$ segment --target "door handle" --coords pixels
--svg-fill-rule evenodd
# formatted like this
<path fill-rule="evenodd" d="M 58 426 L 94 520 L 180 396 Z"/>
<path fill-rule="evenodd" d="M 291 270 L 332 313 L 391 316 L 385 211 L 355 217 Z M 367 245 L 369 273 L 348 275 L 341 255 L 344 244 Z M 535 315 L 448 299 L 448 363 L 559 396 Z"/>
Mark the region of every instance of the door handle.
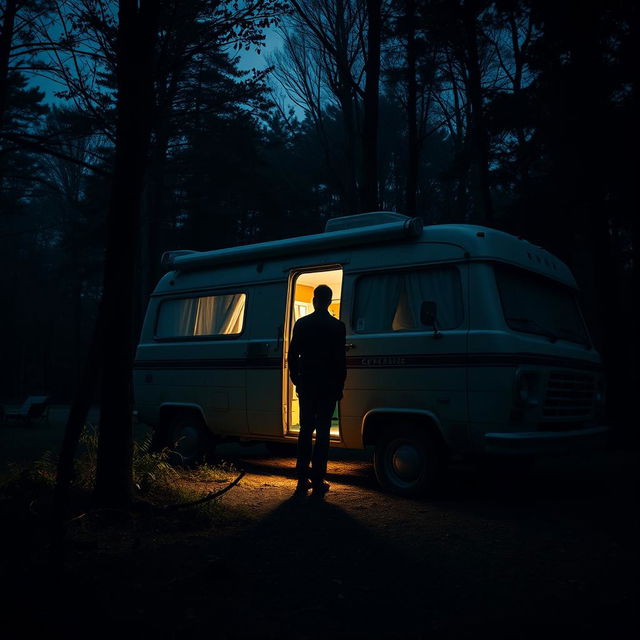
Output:
<path fill-rule="evenodd" d="M 345 348 L 348 351 L 356 348 L 356 345 L 352 343 L 346 343 Z"/>

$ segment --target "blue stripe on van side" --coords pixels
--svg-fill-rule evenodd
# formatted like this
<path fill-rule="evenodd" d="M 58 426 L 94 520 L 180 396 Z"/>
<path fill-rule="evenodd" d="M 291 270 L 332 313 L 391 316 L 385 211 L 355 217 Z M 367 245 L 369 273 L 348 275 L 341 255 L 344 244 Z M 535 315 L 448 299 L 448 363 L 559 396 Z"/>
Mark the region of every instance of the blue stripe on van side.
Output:
<path fill-rule="evenodd" d="M 596 370 L 602 369 L 602 364 L 574 358 L 526 353 L 467 353 L 465 354 L 413 354 L 390 356 L 367 356 L 361 357 L 351 356 L 347 358 L 347 364 L 349 368 L 439 367 L 446 366 L 476 366 L 480 367 L 493 366 L 516 366 L 526 364 L 535 365 L 569 367 L 577 369 Z"/>
<path fill-rule="evenodd" d="M 347 367 L 353 369 L 386 368 L 415 368 L 453 366 L 476 366 L 474 367 L 532 365 L 564 367 L 594 371 L 602 370 L 602 364 L 574 358 L 524 353 L 505 354 L 497 353 L 477 353 L 453 354 L 412 354 L 392 356 L 385 355 L 357 356 L 347 356 Z M 139 360 L 134 363 L 134 369 L 138 370 L 177 369 L 181 370 L 220 369 L 281 369 L 281 358 L 265 358 L 246 358 L 151 360 Z"/>

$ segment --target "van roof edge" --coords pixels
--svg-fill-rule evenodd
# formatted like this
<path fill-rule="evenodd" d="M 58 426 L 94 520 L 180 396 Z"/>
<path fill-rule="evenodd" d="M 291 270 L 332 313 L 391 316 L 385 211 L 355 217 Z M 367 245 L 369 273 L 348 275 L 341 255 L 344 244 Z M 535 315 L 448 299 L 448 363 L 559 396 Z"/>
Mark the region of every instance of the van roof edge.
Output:
<path fill-rule="evenodd" d="M 253 244 L 202 252 L 166 252 L 163 257 L 163 266 L 170 270 L 189 271 L 208 267 L 213 265 L 256 261 L 268 258 L 323 249 L 332 249 L 402 239 L 411 240 L 420 237 L 423 227 L 422 219 L 402 216 L 402 219 L 375 225 L 361 226 L 346 229 Z"/>

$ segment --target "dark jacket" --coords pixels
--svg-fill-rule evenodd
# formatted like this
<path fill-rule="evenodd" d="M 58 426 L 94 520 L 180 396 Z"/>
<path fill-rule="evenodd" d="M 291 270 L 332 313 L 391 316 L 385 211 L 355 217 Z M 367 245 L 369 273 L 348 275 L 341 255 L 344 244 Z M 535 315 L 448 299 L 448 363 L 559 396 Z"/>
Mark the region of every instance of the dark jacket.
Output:
<path fill-rule="evenodd" d="M 344 323 L 332 317 L 329 312 L 318 310 L 301 318 L 295 323 L 289 349 L 288 357 L 289 375 L 299 394 L 314 392 L 341 399 L 346 375 L 346 356 L 345 351 L 346 329 Z"/>

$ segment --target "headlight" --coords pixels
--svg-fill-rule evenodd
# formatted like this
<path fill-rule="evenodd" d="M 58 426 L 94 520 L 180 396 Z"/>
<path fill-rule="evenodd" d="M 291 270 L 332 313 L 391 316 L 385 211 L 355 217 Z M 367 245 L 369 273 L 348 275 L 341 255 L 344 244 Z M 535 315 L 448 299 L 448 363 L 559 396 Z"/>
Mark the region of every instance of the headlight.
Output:
<path fill-rule="evenodd" d="M 596 420 L 603 423 L 607 420 L 606 409 L 606 384 L 604 378 L 598 378 L 596 382 L 596 386 L 594 398 L 595 412 Z"/>
<path fill-rule="evenodd" d="M 526 404 L 529 399 L 531 390 L 529 381 L 527 376 L 523 375 L 520 375 L 518 380 L 517 389 L 517 398 L 521 404 Z"/>
<path fill-rule="evenodd" d="M 525 373 L 520 371 L 516 373 L 514 389 L 514 400 L 517 406 L 531 407 L 539 405 L 538 394 L 537 374 L 529 372 Z"/>

